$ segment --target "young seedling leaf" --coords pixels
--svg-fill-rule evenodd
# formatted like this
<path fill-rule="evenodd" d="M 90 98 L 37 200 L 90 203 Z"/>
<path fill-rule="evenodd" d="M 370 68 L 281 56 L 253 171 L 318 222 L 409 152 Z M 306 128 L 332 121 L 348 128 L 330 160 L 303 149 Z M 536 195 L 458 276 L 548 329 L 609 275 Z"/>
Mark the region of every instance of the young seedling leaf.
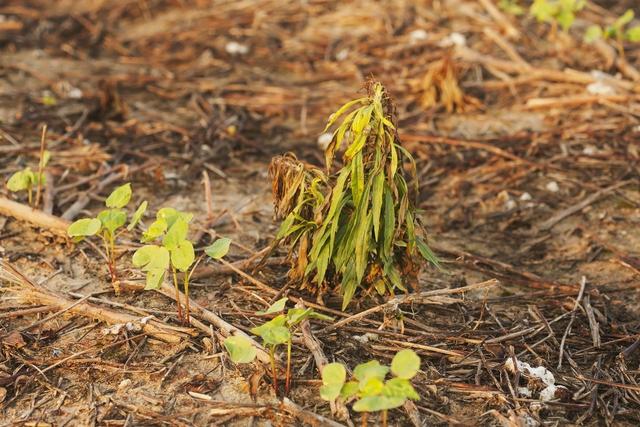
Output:
<path fill-rule="evenodd" d="M 136 250 L 131 261 L 135 267 L 140 268 L 144 271 L 160 270 L 164 271 L 170 266 L 170 260 L 169 251 L 163 247 L 155 245 L 146 245 Z"/>
<path fill-rule="evenodd" d="M 391 371 L 396 377 L 404 379 L 411 379 L 416 375 L 420 368 L 420 358 L 413 350 L 405 349 L 397 352 L 392 361 L 391 367 Z"/>
<path fill-rule="evenodd" d="M 257 311 L 256 314 L 270 314 L 280 312 L 284 310 L 288 298 L 286 297 L 280 299 L 274 303 L 265 311 Z"/>
<path fill-rule="evenodd" d="M 95 218 L 84 218 L 74 222 L 68 227 L 67 232 L 68 236 L 74 238 L 79 237 L 83 237 L 92 236 L 96 234 L 100 231 L 102 225 L 100 220 Z"/>
<path fill-rule="evenodd" d="M 384 383 L 382 379 L 377 377 L 369 377 L 359 382 L 359 394 L 362 396 L 376 396 L 381 394 L 384 387 Z"/>
<path fill-rule="evenodd" d="M 112 236 L 115 235 L 115 231 L 121 227 L 126 223 L 126 212 L 121 209 L 107 209 L 109 210 L 104 210 L 98 214 L 97 218 L 99 219 L 101 223 L 103 228 L 109 232 Z"/>
<path fill-rule="evenodd" d="M 149 269 L 146 274 L 146 283 L 145 290 L 154 290 L 160 288 L 164 279 L 164 276 L 166 272 L 166 269 Z"/>
<path fill-rule="evenodd" d="M 184 272 L 188 271 L 188 270 L 193 263 L 195 259 L 195 254 L 193 246 L 191 242 L 187 240 L 183 240 L 174 248 L 170 250 L 171 260 L 173 267 L 180 271 Z"/>
<path fill-rule="evenodd" d="M 143 236 L 141 240 L 144 243 L 148 243 L 153 241 L 162 236 L 166 232 L 168 225 L 165 219 L 159 218 L 150 225 L 148 229 L 143 232 Z"/>
<path fill-rule="evenodd" d="M 340 392 L 340 397 L 346 400 L 354 396 L 356 396 L 359 391 L 359 382 L 357 381 L 350 381 L 345 383 Z"/>
<path fill-rule="evenodd" d="M 224 257 L 228 252 L 230 247 L 231 239 L 227 238 L 220 238 L 215 241 L 209 246 L 205 249 L 205 253 L 212 259 L 218 260 Z"/>
<path fill-rule="evenodd" d="M 395 397 L 389 397 L 381 395 L 379 396 L 370 396 L 364 397 L 357 401 L 353 406 L 353 410 L 357 412 L 374 412 L 392 409 L 402 406 L 407 399 Z"/>
<path fill-rule="evenodd" d="M 389 368 L 380 364 L 377 360 L 373 360 L 368 362 L 360 364 L 355 368 L 353 374 L 355 378 L 362 382 L 366 381 L 369 378 L 377 378 L 384 381 L 385 375 L 389 372 Z"/>
<path fill-rule="evenodd" d="M 131 198 L 132 192 L 131 184 L 129 183 L 123 185 L 116 188 L 109 196 L 106 200 L 105 203 L 108 208 L 120 209 L 126 206 L 129 202 Z"/>
<path fill-rule="evenodd" d="M 224 346 L 229 354 L 230 359 L 235 363 L 239 364 L 252 362 L 255 358 L 257 354 L 257 350 L 249 340 L 246 337 L 239 335 L 226 338 L 224 342 Z"/>
<path fill-rule="evenodd" d="M 411 383 L 408 379 L 400 378 L 392 378 L 385 383 L 382 393 L 388 397 L 393 397 L 406 398 L 419 401 L 420 397 L 413 387 Z"/>
<path fill-rule="evenodd" d="M 327 365 L 323 368 L 321 373 L 323 385 L 320 389 L 320 395 L 322 399 L 329 401 L 335 400 L 340 394 L 346 379 L 346 371 L 343 365 L 339 363 L 332 363 Z"/>
<path fill-rule="evenodd" d="M 265 344 L 274 346 L 284 344 L 288 342 L 291 336 L 291 334 L 288 328 L 284 326 L 277 326 L 265 330 L 261 336 Z"/>
<path fill-rule="evenodd" d="M 193 214 L 181 212 L 176 210 L 177 209 L 171 208 L 166 207 L 159 210 L 156 215 L 157 219 L 162 219 L 166 221 L 168 228 L 171 228 L 176 220 L 179 218 L 183 220 L 189 224 L 193 217 Z"/>
<path fill-rule="evenodd" d="M 186 240 L 188 232 L 189 225 L 187 221 L 182 217 L 178 217 L 169 228 L 166 234 L 163 239 L 163 246 L 170 250 L 176 249 L 182 242 Z"/>
<path fill-rule="evenodd" d="M 28 168 L 13 174 L 9 179 L 6 185 L 9 190 L 13 192 L 17 192 L 27 190 L 33 186 L 33 172 Z"/>
<path fill-rule="evenodd" d="M 133 215 L 129 224 L 127 227 L 127 230 L 130 231 L 134 228 L 141 219 L 144 214 L 146 211 L 148 204 L 148 203 L 145 199 L 139 206 Z"/>
<path fill-rule="evenodd" d="M 255 335 L 262 337 L 265 332 L 272 328 L 280 326 L 284 326 L 286 323 L 286 315 L 282 314 L 275 317 L 269 321 L 259 326 L 255 327 L 250 330 Z"/>

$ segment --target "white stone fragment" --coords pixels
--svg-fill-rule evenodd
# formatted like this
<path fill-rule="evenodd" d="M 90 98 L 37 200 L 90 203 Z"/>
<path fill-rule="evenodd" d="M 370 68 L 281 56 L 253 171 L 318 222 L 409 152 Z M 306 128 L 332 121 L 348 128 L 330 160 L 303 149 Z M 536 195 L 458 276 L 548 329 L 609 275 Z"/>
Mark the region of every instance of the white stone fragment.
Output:
<path fill-rule="evenodd" d="M 317 141 L 318 146 L 323 150 L 325 150 L 330 143 L 333 137 L 333 134 L 329 132 L 321 134 L 318 138 Z"/>
<path fill-rule="evenodd" d="M 546 188 L 549 191 L 555 193 L 559 191 L 560 189 L 558 184 L 554 181 L 549 181 L 551 182 L 547 183 Z"/>
<path fill-rule="evenodd" d="M 243 44 L 239 43 L 235 41 L 231 41 L 226 44 L 225 48 L 226 52 L 232 55 L 244 55 L 248 53 L 249 51 L 249 47 Z"/>

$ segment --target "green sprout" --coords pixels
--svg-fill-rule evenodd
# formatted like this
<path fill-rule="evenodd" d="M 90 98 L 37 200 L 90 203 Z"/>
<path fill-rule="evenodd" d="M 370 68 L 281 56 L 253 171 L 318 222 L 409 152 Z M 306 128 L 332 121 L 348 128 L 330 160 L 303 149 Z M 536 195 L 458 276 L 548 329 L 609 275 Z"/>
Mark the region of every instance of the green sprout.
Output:
<path fill-rule="evenodd" d="M 520 6 L 518 0 L 500 0 L 498 4 L 499 8 L 505 12 L 514 15 L 522 15 L 524 12 L 524 7 Z"/>
<path fill-rule="evenodd" d="M 50 152 L 45 150 L 40 157 L 38 171 L 34 172 L 30 167 L 27 167 L 22 170 L 15 172 L 9 179 L 6 184 L 7 189 L 13 192 L 17 192 L 26 191 L 28 196 L 28 202 L 30 206 L 33 206 L 33 189 L 45 185 L 46 179 L 43 172 L 50 159 L 51 155 Z"/>
<path fill-rule="evenodd" d="M 241 335 L 235 335 L 225 339 L 224 344 L 230 358 L 234 363 L 241 364 L 253 362 L 257 355 L 257 351 L 256 349 L 249 339 Z"/>
<path fill-rule="evenodd" d="M 592 25 L 587 28 L 584 37 L 585 41 L 589 43 L 602 39 L 606 40 L 611 39 L 615 39 L 620 41 L 625 40 L 632 42 L 640 42 L 640 25 L 625 29 L 625 28 L 634 18 L 634 13 L 632 9 L 628 9 L 624 14 L 619 17 L 610 25 L 603 29 L 603 28 L 598 25 Z"/>
<path fill-rule="evenodd" d="M 312 318 L 327 321 L 334 320 L 330 317 L 316 312 L 310 308 L 292 308 L 287 310 L 286 314 L 282 313 L 262 325 L 252 328 L 251 332 L 256 335 L 261 337 L 269 352 L 271 365 L 274 391 L 277 393 L 277 372 L 275 360 L 275 354 L 278 346 L 286 344 L 287 348 L 286 376 L 285 381 L 285 396 L 289 393 L 291 377 L 291 365 L 292 335 L 296 327 L 304 320 Z M 284 311 L 288 299 L 285 297 L 275 302 L 265 311 L 260 311 L 255 314 L 265 315 L 279 313 Z"/>
<path fill-rule="evenodd" d="M 127 183 L 115 189 L 106 200 L 105 204 L 108 209 L 102 211 L 94 218 L 82 218 L 72 223 L 67 229 L 67 233 L 76 243 L 87 237 L 97 235 L 102 239 L 104 246 L 106 259 L 111 279 L 112 285 L 117 294 L 119 293 L 119 284 L 116 265 L 116 240 L 120 235 L 126 231 L 131 231 L 140 220 L 147 208 L 147 201 L 143 201 L 132 216 L 126 229 L 122 228 L 127 221 L 127 212 L 123 209 L 130 201 L 132 194 L 131 184 Z"/>
<path fill-rule="evenodd" d="M 387 425 L 388 410 L 402 406 L 409 399 L 419 401 L 420 397 L 413 387 L 410 381 L 418 372 L 420 368 L 420 358 L 414 351 L 406 349 L 400 351 L 394 356 L 390 368 L 381 364 L 375 360 L 360 364 L 354 370 L 352 380 L 346 382 L 346 369 L 342 364 L 338 363 L 329 364 L 324 367 L 321 374 L 323 384 L 320 389 L 320 395 L 323 400 L 332 401 L 339 399 L 346 401 L 356 400 L 352 408 L 357 412 L 364 412 L 363 419 L 366 426 L 366 413 L 382 411 L 382 422 L 383 426 Z M 390 370 L 394 377 L 384 381 Z"/>
<path fill-rule="evenodd" d="M 325 151 L 327 173 L 331 172 L 337 152 L 344 146 L 344 164 L 336 174 L 328 176 L 318 169 L 297 161 L 292 155 L 275 157 L 270 167 L 276 215 L 283 220 L 273 245 L 283 240 L 290 245 L 292 253 L 297 246 L 297 257 L 293 262 L 290 278 L 320 292 L 329 285 L 339 286 L 343 298 L 342 309 L 346 308 L 352 299 L 357 288 L 374 289 L 381 295 L 387 292 L 393 294 L 396 288 L 406 292 L 406 285 L 418 270 L 417 253 L 436 266 L 439 262 L 424 240 L 426 234 L 420 223 L 415 206 L 418 185 L 414 160 L 409 152 L 401 146 L 392 116 L 394 108 L 381 83 L 370 83 L 369 96 L 348 102 L 330 117 L 327 128 L 332 128 L 343 117 Z M 408 173 L 413 180 L 411 188 L 405 177 Z"/>
<path fill-rule="evenodd" d="M 149 243 L 162 239 L 161 245 L 153 244 L 144 245 L 134 253 L 132 260 L 134 266 L 142 269 L 146 274 L 146 283 L 145 290 L 160 289 L 166 273 L 170 269 L 176 294 L 177 314 L 180 321 L 190 322 L 190 306 L 189 291 L 190 277 L 197 265 L 193 243 L 188 239 L 189 225 L 193 218 L 192 214 L 178 211 L 172 208 L 162 208 L 157 212 L 155 221 L 143 232 L 142 243 Z M 230 239 L 220 239 L 205 250 L 209 256 L 215 259 L 220 259 L 228 252 Z M 180 290 L 178 276 L 178 272 L 182 273 L 185 299 L 185 310 L 184 317 L 180 301 Z"/>
<path fill-rule="evenodd" d="M 583 9 L 586 4 L 586 0 L 534 0 L 530 8 L 530 14 L 535 17 L 538 22 L 558 23 L 565 32 L 569 30 L 575 20 L 575 13 Z"/>

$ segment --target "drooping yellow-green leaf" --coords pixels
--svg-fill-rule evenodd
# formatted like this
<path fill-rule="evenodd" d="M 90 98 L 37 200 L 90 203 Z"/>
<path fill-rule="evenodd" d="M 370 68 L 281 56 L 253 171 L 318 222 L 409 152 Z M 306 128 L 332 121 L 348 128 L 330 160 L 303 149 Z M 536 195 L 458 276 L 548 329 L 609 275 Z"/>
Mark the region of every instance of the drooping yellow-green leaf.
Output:
<path fill-rule="evenodd" d="M 144 271 L 159 270 L 165 270 L 169 268 L 170 262 L 170 257 L 169 252 L 165 247 L 154 245 L 146 245 L 136 250 L 132 258 L 132 262 L 135 267 L 140 268 Z"/>
<path fill-rule="evenodd" d="M 163 239 L 163 244 L 167 249 L 172 250 L 178 247 L 180 243 L 186 240 L 188 232 L 189 224 L 182 217 L 178 217 L 169 228 L 166 234 Z"/>
<path fill-rule="evenodd" d="M 256 349 L 249 339 L 241 335 L 237 335 L 226 338 L 224 342 L 224 345 L 228 353 L 230 358 L 233 362 L 238 364 L 251 363 L 256 357 L 257 353 Z"/>
<path fill-rule="evenodd" d="M 132 217 L 130 222 L 127 228 L 130 231 L 134 228 L 141 219 L 144 214 L 146 211 L 148 204 L 148 203 L 145 199 L 139 206 L 136 210 Z"/>
<path fill-rule="evenodd" d="M 9 179 L 6 185 L 9 190 L 13 192 L 17 192 L 27 190 L 33 186 L 34 180 L 34 175 L 32 171 L 28 168 L 27 168 L 13 174 Z"/>
<path fill-rule="evenodd" d="M 195 260 L 195 252 L 192 243 L 188 240 L 181 240 L 174 248 L 170 249 L 171 263 L 174 268 L 182 272 L 187 272 Z"/>
<path fill-rule="evenodd" d="M 320 389 L 320 395 L 323 400 L 332 401 L 336 399 L 339 396 L 346 379 L 346 371 L 343 365 L 339 363 L 332 363 L 324 366 L 321 373 L 322 381 L 323 385 Z"/>
<path fill-rule="evenodd" d="M 102 228 L 106 230 L 113 236 L 115 235 L 115 231 L 121 227 L 126 223 L 126 211 L 119 209 L 107 209 L 109 210 L 104 210 L 99 213 L 97 218 L 99 219 L 102 225 Z"/>
<path fill-rule="evenodd" d="M 256 314 L 268 314 L 277 313 L 283 311 L 285 307 L 288 300 L 288 298 L 287 297 L 283 297 L 271 305 L 267 310 L 263 311 L 257 311 Z"/>

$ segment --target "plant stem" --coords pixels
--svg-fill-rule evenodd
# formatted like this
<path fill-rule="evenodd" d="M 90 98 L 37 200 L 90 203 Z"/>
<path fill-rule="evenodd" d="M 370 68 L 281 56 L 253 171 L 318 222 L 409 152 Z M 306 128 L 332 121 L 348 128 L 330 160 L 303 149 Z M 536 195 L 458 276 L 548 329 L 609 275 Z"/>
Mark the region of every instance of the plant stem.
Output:
<path fill-rule="evenodd" d="M 368 412 L 363 412 L 362 417 L 362 427 L 367 427 L 368 423 Z"/>
<path fill-rule="evenodd" d="M 189 325 L 190 323 L 190 309 L 189 288 L 189 271 L 184 272 L 184 283 L 185 303 L 185 309 L 186 313 L 185 315 L 187 324 Z"/>
<path fill-rule="evenodd" d="M 109 259 L 110 270 L 112 285 L 116 294 L 119 295 L 120 291 L 117 274 L 116 262 L 115 251 L 115 238 L 110 232 L 109 237 L 109 247 L 110 249 L 108 253 Z"/>
<path fill-rule="evenodd" d="M 287 345 L 287 365 L 286 369 L 285 390 L 285 396 L 288 396 L 290 388 L 291 372 L 291 359 L 292 341 L 293 340 L 289 339 Z"/>
<path fill-rule="evenodd" d="M 275 346 L 271 346 L 269 349 L 269 353 L 271 366 L 272 370 L 273 384 L 274 392 L 277 398 L 277 376 L 275 360 Z"/>
<path fill-rule="evenodd" d="M 41 196 L 42 184 L 43 173 L 44 167 L 44 154 L 46 146 L 46 139 L 47 125 L 45 124 L 42 129 L 42 132 L 40 148 L 40 158 L 38 170 L 38 182 L 35 201 L 34 207 L 38 208 Z"/>
<path fill-rule="evenodd" d="M 177 315 L 179 320 L 182 321 L 182 313 L 180 299 L 180 294 L 178 282 L 176 269 L 172 265 L 172 269 L 174 286 L 176 293 Z"/>
<path fill-rule="evenodd" d="M 386 409 L 384 409 L 382 413 L 382 425 L 383 427 L 387 427 L 388 423 L 388 410 Z"/>
<path fill-rule="evenodd" d="M 28 187 L 28 202 L 29 206 L 33 207 L 32 204 L 32 198 L 33 200 L 32 193 L 32 187 L 30 184 Z"/>

